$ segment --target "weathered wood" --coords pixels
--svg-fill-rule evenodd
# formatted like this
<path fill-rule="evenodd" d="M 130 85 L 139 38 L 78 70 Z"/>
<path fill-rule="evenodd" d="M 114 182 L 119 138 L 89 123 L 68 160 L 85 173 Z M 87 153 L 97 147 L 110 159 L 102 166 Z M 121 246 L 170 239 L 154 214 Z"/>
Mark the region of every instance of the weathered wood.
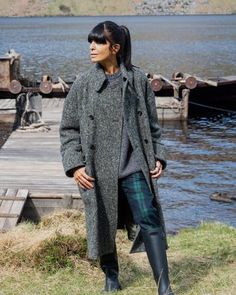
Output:
<path fill-rule="evenodd" d="M 0 195 L 1 195 L 5 196 L 6 192 L 6 189 L 4 189 L 0 188 Z M 0 207 L 1 205 L 3 200 L 1 198 L 0 201 Z"/>
<path fill-rule="evenodd" d="M 26 199 L 28 195 L 28 190 L 18 190 L 8 189 L 5 196 L 5 200 L 4 201 L 4 196 L 1 196 L 3 200 L 0 207 L 0 230 L 8 230 L 16 225 L 18 221 L 24 206 Z"/>
<path fill-rule="evenodd" d="M 22 197 L 16 198 L 18 197 L 10 197 L 4 196 L 0 196 L 0 200 L 4 200 L 19 201 L 23 201 L 26 199 Z"/>
<path fill-rule="evenodd" d="M 185 84 L 187 88 L 192 89 L 196 88 L 198 86 L 198 82 L 206 83 L 207 85 L 217 87 L 218 85 L 218 81 L 216 81 L 206 78 L 202 78 L 195 75 L 191 75 L 187 73 L 184 73 L 183 80 L 179 81 Z"/>
<path fill-rule="evenodd" d="M 206 78 L 202 78 L 197 76 L 193 76 L 197 79 L 197 81 L 205 83 L 211 86 L 217 87 L 218 86 L 218 82 L 216 81 L 211 80 Z"/>
<path fill-rule="evenodd" d="M 38 193 L 53 194 L 58 194 L 67 195 L 78 194 L 78 189 L 74 180 L 65 176 L 61 162 L 59 132 L 59 124 L 61 117 L 64 100 L 59 99 L 43 99 L 42 104 L 42 118 L 47 125 L 52 129 L 48 132 L 30 133 L 25 133 L 14 131 L 0 150 L 0 176 L 1 182 L 0 186 L 5 189 L 10 188 L 16 189 L 20 188 L 29 190 L 30 194 Z M 66 207 L 69 203 L 68 200 Z"/>
<path fill-rule="evenodd" d="M 40 221 L 43 216 L 47 215 L 59 210 L 67 208 L 70 209 L 83 210 L 83 203 L 80 195 L 78 194 L 73 194 L 69 195 L 63 194 L 58 194 L 54 196 L 58 197 L 60 198 L 50 199 L 46 197 L 50 197 L 50 193 L 51 192 L 47 191 L 44 193 L 39 193 L 29 194 L 22 213 L 22 220 L 30 220 L 36 222 Z"/>
<path fill-rule="evenodd" d="M 178 83 L 172 81 L 160 74 L 156 75 L 153 75 L 153 79 L 161 79 L 163 80 L 173 87 L 174 89 L 178 89 L 179 87 Z"/>
<path fill-rule="evenodd" d="M 81 198 L 80 194 L 66 194 L 51 192 L 50 192 L 46 194 L 44 193 L 30 193 L 29 196 L 31 199 L 49 199 L 47 198 L 54 199 L 62 199 L 68 197 L 72 197 L 74 199 L 79 199 Z"/>
<path fill-rule="evenodd" d="M 154 78 L 156 79 L 152 79 L 151 82 L 151 87 L 154 92 L 156 92 L 160 91 L 163 87 L 163 83 L 161 79 L 159 78 Z"/>
<path fill-rule="evenodd" d="M 156 97 L 156 104 L 158 116 L 158 119 L 161 121 L 166 120 L 164 121 L 173 120 L 182 120 L 182 114 L 184 111 L 182 102 L 175 98 L 176 97 L 170 96 L 172 97 Z"/>
<path fill-rule="evenodd" d="M 16 217 L 14 218 L 6 219 L 5 226 L 4 224 L 4 229 L 7 230 L 15 226 L 17 223 L 22 212 L 23 208 L 24 205 L 28 195 L 28 190 L 24 189 L 26 190 L 19 189 L 16 195 L 16 198 L 18 199 L 19 197 L 19 200 L 17 200 L 14 201 L 12 206 L 9 212 L 11 215 L 15 215 Z"/>
<path fill-rule="evenodd" d="M 9 213 L 11 208 L 13 204 L 13 201 L 5 200 L 3 200 L 1 204 L 0 211 L 0 215 L 3 214 L 7 214 Z M 15 196 L 15 195 L 17 191 L 16 189 L 9 189 L 6 191 L 6 195 L 7 197 L 11 196 Z M 6 221 L 6 217 L 0 217 L 0 229 L 1 231 L 4 227 Z"/>
<path fill-rule="evenodd" d="M 5 219 L 10 218 L 14 218 L 14 219 L 19 217 L 20 215 L 21 214 L 16 214 L 4 213 L 0 213 L 0 218 L 7 218 Z"/>
<path fill-rule="evenodd" d="M 11 81 L 14 79 L 18 79 L 20 75 L 20 54 L 16 53 L 13 49 L 8 52 L 4 56 L 0 56 L 0 89 L 8 89 L 9 86 Z"/>
<path fill-rule="evenodd" d="M 26 204 L 27 207 L 30 207 L 35 206 L 37 208 L 50 208 L 54 209 L 59 208 L 68 208 L 67 202 L 64 201 L 64 199 L 51 199 L 47 198 L 49 199 L 31 199 L 31 206 L 30 204 Z"/>
<path fill-rule="evenodd" d="M 188 89 L 183 89 L 182 92 L 182 101 L 181 101 L 183 108 L 182 107 L 181 118 L 182 120 L 186 120 L 188 117 L 188 112 L 189 100 L 190 90 Z"/>

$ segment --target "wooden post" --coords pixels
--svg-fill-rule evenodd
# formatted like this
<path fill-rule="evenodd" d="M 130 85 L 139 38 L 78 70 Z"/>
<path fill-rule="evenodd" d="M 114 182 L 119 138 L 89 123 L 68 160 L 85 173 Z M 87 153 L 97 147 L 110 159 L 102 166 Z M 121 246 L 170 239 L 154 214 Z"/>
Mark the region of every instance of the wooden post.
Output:
<path fill-rule="evenodd" d="M 151 87 L 154 92 L 157 92 L 161 90 L 163 86 L 163 83 L 161 79 L 159 78 L 154 78 L 156 79 L 152 79 L 151 83 Z"/>
<path fill-rule="evenodd" d="M 193 89 L 197 87 L 198 83 L 198 82 L 202 82 L 207 84 L 211 86 L 217 87 L 218 86 L 218 82 L 212 80 L 206 79 L 193 75 L 191 75 L 187 73 L 185 73 L 183 79 L 184 77 L 186 87 L 190 89 Z"/>
<path fill-rule="evenodd" d="M 163 76 L 164 75 L 158 74 L 160 75 L 153 75 L 153 79 L 161 79 L 171 85 L 174 89 L 178 89 L 179 87 L 179 85 L 175 82 L 170 81 L 170 80 Z"/>
<path fill-rule="evenodd" d="M 181 117 L 180 115 L 181 120 L 186 120 L 188 117 L 188 108 L 189 100 L 190 90 L 188 89 L 183 89 L 182 92 L 182 104 Z"/>

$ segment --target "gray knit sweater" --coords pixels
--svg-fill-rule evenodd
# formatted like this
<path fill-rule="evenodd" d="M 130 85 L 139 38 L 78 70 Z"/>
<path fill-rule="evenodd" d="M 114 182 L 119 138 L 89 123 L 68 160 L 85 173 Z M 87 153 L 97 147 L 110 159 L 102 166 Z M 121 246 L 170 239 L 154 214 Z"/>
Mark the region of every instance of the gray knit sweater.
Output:
<path fill-rule="evenodd" d="M 141 170 L 141 168 L 136 163 L 131 143 L 130 142 L 124 118 L 123 116 L 122 130 L 121 149 L 120 159 L 119 172 L 119 178 L 123 178 L 133 173 Z M 111 75 L 106 75 L 108 80 L 107 87 L 106 91 L 111 91 L 112 93 L 112 98 L 113 96 L 114 100 L 118 100 L 121 99 L 122 94 L 121 90 L 122 80 L 121 72 L 120 71 L 116 73 Z"/>

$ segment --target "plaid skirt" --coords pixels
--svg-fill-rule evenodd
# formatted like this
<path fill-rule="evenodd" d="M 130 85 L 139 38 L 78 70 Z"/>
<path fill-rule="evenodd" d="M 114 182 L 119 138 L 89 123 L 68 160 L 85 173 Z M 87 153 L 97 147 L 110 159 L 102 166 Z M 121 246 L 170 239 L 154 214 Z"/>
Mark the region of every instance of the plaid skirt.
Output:
<path fill-rule="evenodd" d="M 138 171 L 124 178 L 119 179 L 119 191 L 127 200 L 131 211 L 133 216 L 134 222 L 138 225 L 143 229 L 148 230 L 152 230 L 160 226 L 161 226 L 160 219 L 158 215 L 158 212 L 156 208 L 153 203 L 154 197 L 150 190 L 144 175 L 142 171 Z"/>

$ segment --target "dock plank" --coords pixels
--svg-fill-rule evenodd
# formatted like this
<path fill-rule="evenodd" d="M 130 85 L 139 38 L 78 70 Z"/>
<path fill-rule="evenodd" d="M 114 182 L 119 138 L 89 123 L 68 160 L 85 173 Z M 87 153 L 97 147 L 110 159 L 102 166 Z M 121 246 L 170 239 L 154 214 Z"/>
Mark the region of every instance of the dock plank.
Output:
<path fill-rule="evenodd" d="M 12 200 L 3 200 L 0 207 L 0 230 L 4 229 L 5 223 L 7 219 L 6 215 L 9 214 L 12 207 L 14 201 Z M 16 189 L 8 189 L 5 195 L 7 196 L 5 197 L 11 197 L 15 196 L 15 195 L 17 191 Z"/>
<path fill-rule="evenodd" d="M 7 189 L 4 189 L 0 188 L 0 194 L 1 196 L 5 196 L 6 190 Z M 0 207 L 1 205 L 3 200 L 1 198 L 0 203 Z"/>
<path fill-rule="evenodd" d="M 61 118 L 64 99 L 43 99 L 43 106 L 42 117 L 46 125 L 50 127 L 49 132 L 24 132 L 14 131 L 0 150 L 0 185 L 1 189 L 24 189 L 29 190 L 30 193 L 39 193 L 41 192 L 45 194 L 52 192 L 64 194 L 71 194 L 78 193 L 78 189 L 76 184 L 73 179 L 65 176 L 61 161 L 59 133 L 59 125 Z M 1 108 L 1 100 L 0 101 L 0 110 Z"/>
<path fill-rule="evenodd" d="M 17 223 L 20 217 L 25 203 L 28 195 L 28 190 L 24 189 L 25 190 L 18 190 L 16 195 L 15 200 L 14 200 L 10 210 L 9 211 L 9 215 L 10 217 L 6 219 L 5 223 L 3 227 L 3 230 L 8 230 L 15 226 Z"/>

